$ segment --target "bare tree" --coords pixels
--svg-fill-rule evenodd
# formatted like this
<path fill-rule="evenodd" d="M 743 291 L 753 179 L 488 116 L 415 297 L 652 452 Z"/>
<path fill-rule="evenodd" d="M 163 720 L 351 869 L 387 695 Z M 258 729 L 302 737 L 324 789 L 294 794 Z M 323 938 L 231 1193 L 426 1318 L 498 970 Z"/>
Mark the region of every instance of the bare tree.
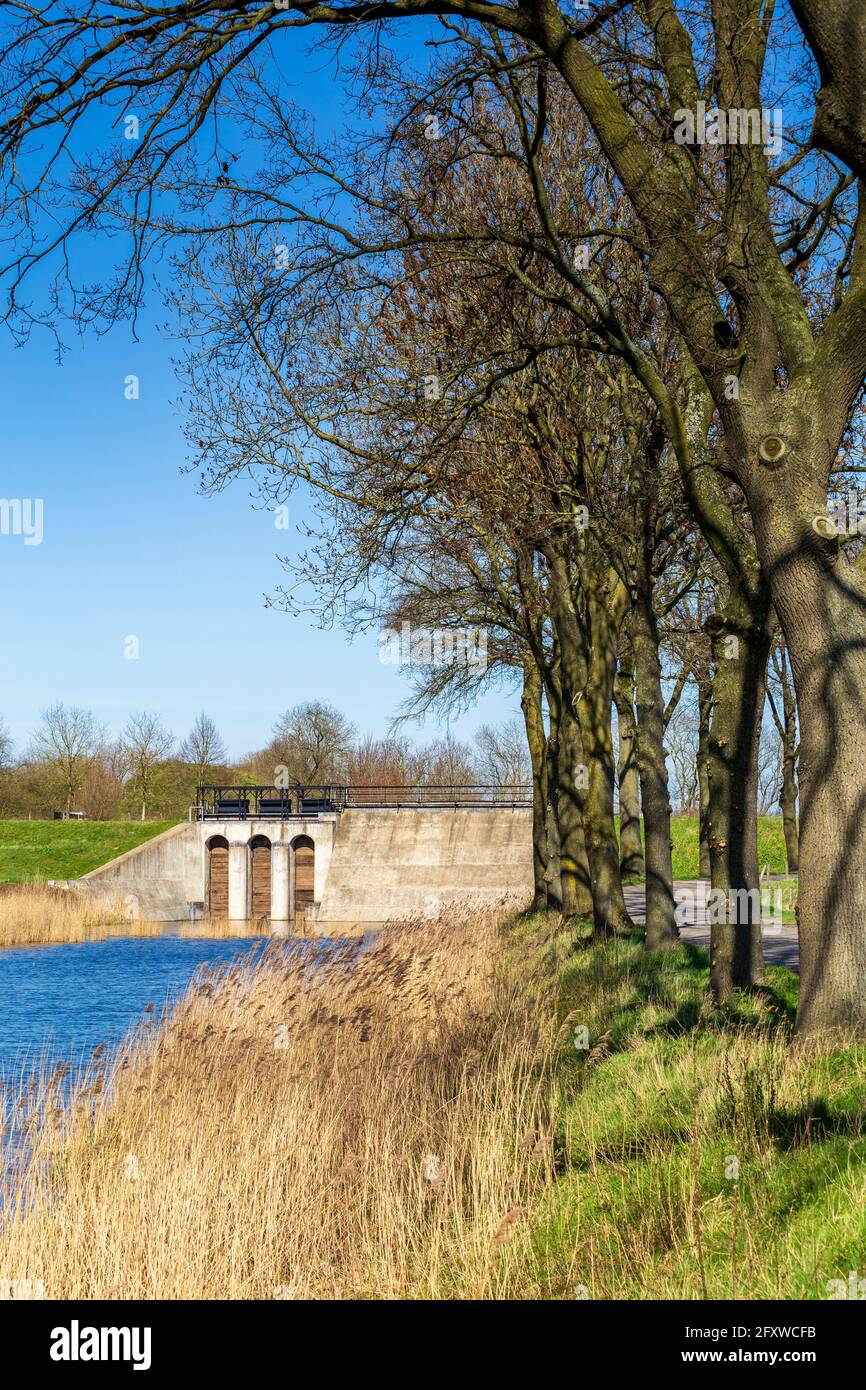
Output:
<path fill-rule="evenodd" d="M 355 742 L 349 751 L 346 769 L 346 780 L 351 784 L 371 786 L 395 786 L 412 785 L 418 780 L 415 754 L 407 738 L 394 734 L 381 738 L 369 734 Z"/>
<path fill-rule="evenodd" d="M 423 781 L 429 784 L 449 787 L 472 784 L 474 780 L 472 748 L 449 732 L 418 749 L 418 759 Z"/>
<path fill-rule="evenodd" d="M 62 702 L 56 702 L 43 713 L 42 721 L 33 738 L 33 751 L 35 758 L 48 764 L 53 769 L 64 800 L 64 809 L 68 812 L 73 809 L 86 773 L 98 750 L 101 739 L 101 730 L 92 712 L 79 706 L 66 707 Z"/>
<path fill-rule="evenodd" d="M 272 742 L 266 754 L 274 761 L 273 778 L 286 785 L 320 785 L 345 782 L 347 763 L 355 732 L 354 725 L 337 709 L 326 701 L 310 701 L 299 704 L 284 712 L 275 723 Z"/>
<path fill-rule="evenodd" d="M 146 819 L 147 809 L 160 764 L 170 755 L 175 743 L 175 736 L 165 728 L 159 716 L 155 713 L 139 712 L 130 716 L 121 734 L 121 742 L 127 774 L 141 801 L 141 821 Z"/>
<path fill-rule="evenodd" d="M 474 735 L 476 776 L 480 782 L 497 786 L 505 786 L 530 783 L 530 772 L 526 733 L 523 721 L 515 717 L 499 725 L 482 725 Z"/>
<path fill-rule="evenodd" d="M 194 768 L 197 787 L 203 785 L 212 767 L 226 763 L 227 751 L 214 722 L 203 710 L 197 717 L 190 732 L 180 746 L 179 755 L 182 760 L 191 764 Z"/>
<path fill-rule="evenodd" d="M 12 762 L 12 752 L 13 742 L 8 730 L 8 728 L 4 720 L 0 716 L 0 771 L 10 767 Z"/>
<path fill-rule="evenodd" d="M 119 813 L 124 795 L 124 756 L 119 741 L 103 738 L 98 749 L 87 770 L 80 793 L 80 806 L 90 818 L 98 820 L 111 820 Z"/>
<path fill-rule="evenodd" d="M 8 803 L 8 775 L 13 765 L 13 756 L 12 752 L 13 742 L 4 719 L 0 718 L 0 815 L 6 814 Z"/>
<path fill-rule="evenodd" d="M 674 777 L 675 793 L 679 811 L 688 814 L 694 814 L 698 801 L 698 723 L 694 712 L 688 703 L 681 702 L 673 712 L 667 724 L 665 740 Z"/>
<path fill-rule="evenodd" d="M 764 728 L 761 744 L 759 764 L 758 803 L 758 814 L 767 816 L 772 815 L 779 804 L 783 772 L 783 754 L 782 743 L 774 726 Z"/>

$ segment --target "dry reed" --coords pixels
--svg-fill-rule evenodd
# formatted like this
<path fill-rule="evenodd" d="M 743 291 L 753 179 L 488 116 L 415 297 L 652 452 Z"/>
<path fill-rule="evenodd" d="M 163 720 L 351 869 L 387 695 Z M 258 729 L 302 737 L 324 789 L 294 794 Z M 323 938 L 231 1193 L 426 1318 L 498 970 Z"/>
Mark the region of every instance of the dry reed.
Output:
<path fill-rule="evenodd" d="M 492 913 L 389 928 L 373 940 L 315 947 L 308 943 L 271 943 L 253 959 L 214 971 L 193 987 L 169 1019 L 148 1022 L 109 1067 L 99 1057 L 69 1107 L 60 1103 L 61 1082 L 46 1076 L 29 1099 L 29 1179 L 5 1178 L 0 1236 L 0 1278 L 42 1282 L 48 1298 L 500 1298 L 527 1293 L 527 1211 L 552 1180 L 551 1126 L 544 1066 L 552 1009 L 526 964 L 503 948 L 499 917 Z"/>
<path fill-rule="evenodd" d="M 169 928 L 185 938 L 225 938 L 267 934 L 269 929 L 257 922 L 240 922 L 209 918 L 176 924 L 129 917 L 128 906 L 124 899 L 38 885 L 7 885 L 0 888 L 0 947 L 71 943 L 104 939 L 113 935 L 153 937 L 164 934 Z"/>
<path fill-rule="evenodd" d="M 102 899 L 87 894 L 39 885 L 4 885 L 0 895 L 0 946 L 29 945 L 80 941 L 106 934 L 107 927 L 125 924 L 127 915 L 122 900 Z"/>

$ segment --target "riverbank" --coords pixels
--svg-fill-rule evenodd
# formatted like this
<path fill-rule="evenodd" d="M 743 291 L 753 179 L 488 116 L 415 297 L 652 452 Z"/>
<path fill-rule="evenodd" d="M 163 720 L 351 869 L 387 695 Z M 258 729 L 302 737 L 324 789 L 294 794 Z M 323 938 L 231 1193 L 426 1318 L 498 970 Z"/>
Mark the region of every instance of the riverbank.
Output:
<path fill-rule="evenodd" d="M 488 916 L 388 929 L 371 942 L 333 945 L 313 963 L 300 947 L 272 943 L 252 962 L 220 970 L 159 1028 L 146 1028 L 115 1064 L 97 1063 L 70 1124 L 51 1102 L 51 1079 L 30 1110 L 40 1117 L 29 1209 L 2 1195 L 10 1220 L 0 1235 L 0 1277 L 42 1280 L 51 1298 L 826 1298 L 828 1282 L 864 1264 L 866 1048 L 791 1050 L 788 1039 L 797 978 L 780 968 L 728 1018 L 715 1015 L 708 1002 L 706 954 L 684 946 L 650 961 L 636 939 L 588 947 L 543 917 L 502 923 Z"/>
<path fill-rule="evenodd" d="M 129 923 L 123 902 L 98 899 L 86 895 L 45 886 L 20 884 L 0 886 L 0 947 L 83 941 L 107 933 L 111 928 L 138 929 L 140 934 L 151 934 L 160 925 L 151 923 Z"/>
<path fill-rule="evenodd" d="M 0 948 L 67 944 L 103 940 L 110 936 L 157 937 L 167 934 L 211 938 L 247 937 L 257 934 L 256 924 L 218 918 L 176 923 L 135 918 L 130 920 L 125 902 L 73 890 L 23 884 L 19 885 L 0 885 Z"/>

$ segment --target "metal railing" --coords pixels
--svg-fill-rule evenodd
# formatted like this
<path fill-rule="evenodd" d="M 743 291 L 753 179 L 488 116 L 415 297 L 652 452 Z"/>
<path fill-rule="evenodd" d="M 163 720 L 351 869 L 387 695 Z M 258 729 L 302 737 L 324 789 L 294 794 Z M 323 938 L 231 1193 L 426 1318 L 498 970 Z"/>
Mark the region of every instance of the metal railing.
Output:
<path fill-rule="evenodd" d="M 532 805 L 532 785 L 454 784 L 448 785 L 418 784 L 399 786 L 350 785 L 345 788 L 347 807 L 466 807 L 520 807 Z"/>
<path fill-rule="evenodd" d="M 319 784 L 310 786 L 277 787 L 273 786 L 202 786 L 197 789 L 196 803 L 192 810 L 193 819 L 281 819 L 330 813 L 352 808 L 522 808 L 532 805 L 532 787 L 527 784 L 496 785 L 474 784 L 430 785 Z"/>

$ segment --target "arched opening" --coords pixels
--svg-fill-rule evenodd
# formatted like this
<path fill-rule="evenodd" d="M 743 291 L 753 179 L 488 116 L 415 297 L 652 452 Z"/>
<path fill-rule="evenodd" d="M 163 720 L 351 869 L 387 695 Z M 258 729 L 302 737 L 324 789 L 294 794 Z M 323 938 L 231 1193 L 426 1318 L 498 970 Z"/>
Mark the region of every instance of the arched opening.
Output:
<path fill-rule="evenodd" d="M 228 869 L 229 851 L 228 842 L 225 837 L 217 835 L 210 838 L 207 842 L 208 859 L 207 898 L 209 915 L 214 918 L 224 918 L 228 916 Z"/>
<path fill-rule="evenodd" d="M 294 862 L 294 908 L 295 930 L 302 929 L 305 924 L 306 907 L 314 902 L 314 842 L 309 836 L 299 836 L 293 842 L 292 847 Z"/>
<path fill-rule="evenodd" d="M 251 883 L 250 895 L 251 917 L 257 920 L 263 917 L 270 919 L 271 911 L 271 842 L 265 835 L 255 835 L 250 841 L 251 871 L 250 877 Z"/>

